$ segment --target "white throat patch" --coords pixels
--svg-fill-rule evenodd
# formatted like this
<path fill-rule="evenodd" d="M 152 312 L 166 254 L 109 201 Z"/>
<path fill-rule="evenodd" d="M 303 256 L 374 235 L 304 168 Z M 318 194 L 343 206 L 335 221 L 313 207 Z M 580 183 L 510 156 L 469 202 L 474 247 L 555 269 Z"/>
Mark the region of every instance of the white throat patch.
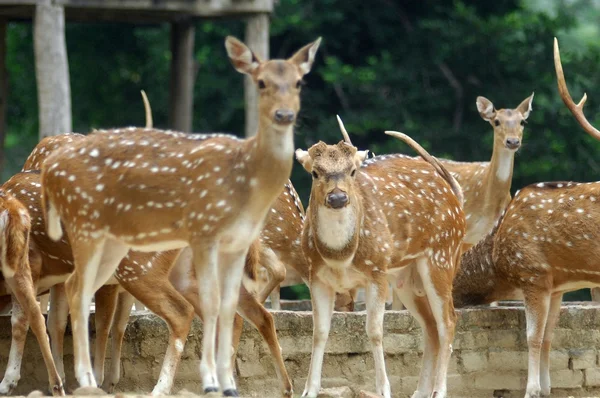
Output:
<path fill-rule="evenodd" d="M 497 178 L 503 182 L 507 181 L 510 176 L 512 169 L 512 160 L 514 157 L 514 152 L 511 151 L 501 150 L 498 159 L 498 167 L 496 173 Z"/>
<path fill-rule="evenodd" d="M 354 235 L 356 228 L 356 215 L 353 208 L 349 206 L 336 210 L 320 205 L 317 208 L 317 222 L 316 231 L 319 241 L 328 247 L 335 250 L 344 248 L 350 241 Z"/>

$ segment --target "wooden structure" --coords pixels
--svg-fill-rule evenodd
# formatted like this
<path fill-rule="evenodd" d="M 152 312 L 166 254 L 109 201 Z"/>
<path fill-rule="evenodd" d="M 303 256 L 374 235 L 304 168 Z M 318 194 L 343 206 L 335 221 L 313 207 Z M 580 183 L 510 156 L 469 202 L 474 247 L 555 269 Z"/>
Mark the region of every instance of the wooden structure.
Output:
<path fill-rule="evenodd" d="M 7 21 L 34 21 L 34 41 L 40 124 L 40 139 L 47 135 L 58 134 L 71 131 L 71 105 L 68 62 L 64 31 L 65 21 L 84 22 L 171 23 L 171 49 L 172 55 L 170 85 L 170 128 L 187 132 L 191 131 L 193 102 L 194 68 L 193 56 L 194 50 L 195 22 L 202 19 L 225 18 L 242 18 L 248 21 L 245 40 L 259 56 L 267 57 L 269 46 L 269 15 L 273 10 L 275 0 L 0 0 L 0 145 L 3 146 L 4 126 L 7 90 L 5 67 L 5 33 Z M 255 87 L 247 81 L 245 85 L 246 111 L 246 135 L 255 134 L 257 126 L 256 114 L 257 96 Z"/>

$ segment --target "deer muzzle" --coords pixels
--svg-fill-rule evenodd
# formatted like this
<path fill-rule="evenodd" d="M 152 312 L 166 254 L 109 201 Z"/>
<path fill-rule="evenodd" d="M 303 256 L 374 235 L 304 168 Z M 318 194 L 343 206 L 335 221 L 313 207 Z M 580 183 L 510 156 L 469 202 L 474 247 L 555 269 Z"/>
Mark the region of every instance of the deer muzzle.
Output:
<path fill-rule="evenodd" d="M 326 205 L 331 208 L 336 209 L 340 209 L 344 207 L 348 204 L 349 200 L 348 195 L 343 191 L 337 188 L 327 194 L 326 201 Z"/>
<path fill-rule="evenodd" d="M 507 148 L 513 150 L 515 150 L 519 148 L 520 146 L 520 140 L 517 138 L 507 138 L 505 142 L 506 149 Z"/>
<path fill-rule="evenodd" d="M 295 113 L 293 110 L 287 109 L 277 109 L 274 114 L 274 121 L 279 124 L 287 125 L 293 123 L 295 120 Z"/>

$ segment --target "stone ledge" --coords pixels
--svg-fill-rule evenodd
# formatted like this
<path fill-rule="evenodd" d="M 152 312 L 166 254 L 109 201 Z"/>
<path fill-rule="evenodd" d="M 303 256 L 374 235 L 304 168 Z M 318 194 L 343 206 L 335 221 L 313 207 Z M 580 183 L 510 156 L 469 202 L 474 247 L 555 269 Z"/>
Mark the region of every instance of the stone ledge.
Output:
<path fill-rule="evenodd" d="M 490 308 L 469 308 L 457 311 L 458 321 L 448 380 L 449 396 L 522 396 L 526 378 L 526 356 L 525 319 L 522 307 L 501 306 Z M 598 350 L 600 346 L 600 306 L 573 305 L 562 308 L 551 357 L 551 366 L 555 396 L 594 396 L 600 386 L 600 368 L 598 364 Z M 368 340 L 364 331 L 366 314 L 362 312 L 349 313 L 334 313 L 323 369 L 323 388 L 348 387 L 357 397 L 361 391 L 374 391 L 374 366 Z M 120 392 L 149 393 L 157 379 L 167 342 L 168 331 L 165 322 L 149 313 L 138 313 L 133 315 L 126 333 L 123 353 Z M 386 364 L 394 397 L 410 396 L 417 383 L 422 353 L 421 330 L 407 311 L 388 311 L 385 316 L 384 333 L 384 348 L 386 355 Z M 253 328 L 246 324 L 237 359 L 238 381 L 241 393 L 250 397 L 278 396 L 279 387 L 267 347 Z M 301 392 L 308 372 L 312 339 L 312 317 L 311 312 L 274 311 L 276 325 L 286 364 L 296 392 Z M 194 392 L 200 392 L 198 368 L 202 330 L 200 321 L 195 321 L 190 331 L 173 392 L 185 389 Z M 24 356 L 22 377 L 16 394 L 27 394 L 34 389 L 43 389 L 46 385 L 46 374 L 35 338 L 29 333 Z M 5 368 L 10 344 L 10 317 L 0 317 L 0 367 Z M 68 331 L 65 341 L 67 386 L 73 386 L 72 340 Z M 346 396 L 349 389 L 343 389 Z"/>

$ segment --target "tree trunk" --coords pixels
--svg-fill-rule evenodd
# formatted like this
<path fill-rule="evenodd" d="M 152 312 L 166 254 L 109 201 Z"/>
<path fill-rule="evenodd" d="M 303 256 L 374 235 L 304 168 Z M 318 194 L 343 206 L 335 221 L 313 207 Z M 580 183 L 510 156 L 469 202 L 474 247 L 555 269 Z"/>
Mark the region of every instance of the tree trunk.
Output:
<path fill-rule="evenodd" d="M 258 14 L 249 18 L 246 25 L 246 29 L 245 40 L 250 49 L 259 57 L 264 60 L 268 59 L 269 55 L 269 14 Z M 245 133 L 246 137 L 252 136 L 256 134 L 258 126 L 258 92 L 255 84 L 249 76 L 246 76 L 244 81 L 245 87 Z"/>
<path fill-rule="evenodd" d="M 40 139 L 47 136 L 70 132 L 72 131 L 71 100 L 68 63 L 65 36 L 64 7 L 53 5 L 48 0 L 45 4 L 37 4 L 34 17 L 34 49 L 39 111 L 39 127 Z"/>
<path fill-rule="evenodd" d="M 170 124 L 173 129 L 184 132 L 191 132 L 192 128 L 193 102 L 195 67 L 193 60 L 194 52 L 194 48 L 195 28 L 191 21 L 171 23 L 171 49 L 172 57 L 171 61 L 170 94 Z"/>

